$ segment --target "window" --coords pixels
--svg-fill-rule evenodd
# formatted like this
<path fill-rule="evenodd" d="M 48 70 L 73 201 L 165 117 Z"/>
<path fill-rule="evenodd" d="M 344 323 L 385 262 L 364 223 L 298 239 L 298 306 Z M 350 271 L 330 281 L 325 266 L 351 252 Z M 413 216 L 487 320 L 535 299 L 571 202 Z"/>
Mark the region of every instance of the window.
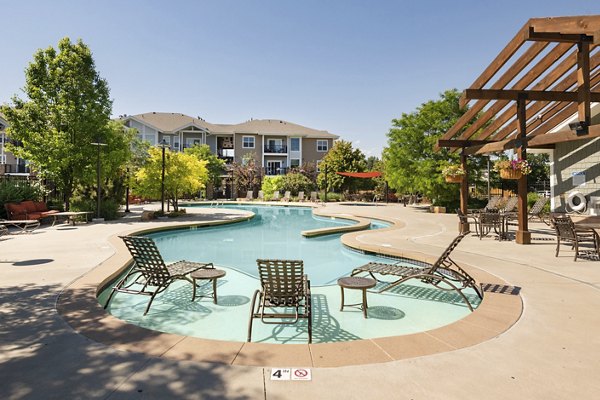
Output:
<path fill-rule="evenodd" d="M 317 140 L 317 152 L 327 152 L 328 150 L 328 141 L 326 140 Z"/>
<path fill-rule="evenodd" d="M 255 138 L 252 136 L 243 136 L 242 141 L 242 147 L 245 148 L 255 148 Z"/>
<path fill-rule="evenodd" d="M 300 165 L 300 159 L 291 159 L 290 162 L 290 167 L 299 167 Z"/>
<path fill-rule="evenodd" d="M 301 151 L 300 150 L 300 138 L 291 138 L 290 141 L 290 151 L 295 152 Z"/>
<path fill-rule="evenodd" d="M 320 167 L 320 163 L 321 165 L 322 160 L 317 160 L 316 163 L 316 168 L 318 173 L 320 173 L 321 172 Z"/>

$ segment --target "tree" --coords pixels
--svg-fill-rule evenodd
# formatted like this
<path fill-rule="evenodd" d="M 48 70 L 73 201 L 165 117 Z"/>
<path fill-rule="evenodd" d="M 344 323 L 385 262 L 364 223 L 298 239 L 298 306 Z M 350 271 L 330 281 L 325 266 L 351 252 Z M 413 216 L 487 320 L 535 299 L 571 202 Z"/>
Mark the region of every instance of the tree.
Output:
<path fill-rule="evenodd" d="M 465 112 L 466 108 L 459 108 L 459 101 L 460 93 L 456 90 L 448 90 L 442 94 L 440 99 L 436 101 L 429 101 L 423 104 L 414 112 L 409 114 L 403 113 L 401 118 L 392 120 L 393 125 L 388 134 L 388 145 L 383 152 L 383 158 L 385 166 L 385 175 L 390 187 L 402 193 L 414 193 L 419 192 L 432 199 L 435 204 L 444 204 L 455 203 L 458 199 L 459 193 L 455 185 L 445 183 L 441 173 L 442 168 L 450 163 L 459 164 L 459 155 L 444 148 L 435 153 L 434 148 L 442 134 L 446 133 Z"/>
<path fill-rule="evenodd" d="M 284 176 L 280 175 L 274 176 L 265 176 L 262 183 L 261 190 L 264 192 L 265 200 L 269 200 L 273 198 L 273 194 L 277 191 L 281 191 L 283 187 L 284 180 Z"/>
<path fill-rule="evenodd" d="M 253 153 L 249 153 L 243 156 L 242 163 L 233 163 L 232 168 L 234 184 L 237 189 L 238 193 L 244 193 L 248 191 L 253 191 L 261 185 L 261 171 L 256 160 L 256 155 Z"/>
<path fill-rule="evenodd" d="M 179 199 L 185 194 L 189 194 L 194 193 L 200 190 L 208 180 L 208 172 L 206 166 L 206 161 L 200 161 L 197 157 L 193 155 L 165 150 L 165 178 L 164 183 L 165 195 L 175 211 L 177 212 Z M 162 194 L 161 189 L 162 167 L 162 149 L 154 147 L 149 149 L 149 157 L 146 165 L 139 170 L 136 174 L 137 183 L 133 191 L 143 197 L 154 198 L 160 198 Z"/>
<path fill-rule="evenodd" d="M 293 195 L 297 195 L 301 191 L 308 193 L 314 189 L 314 183 L 307 177 L 303 174 L 298 172 L 291 172 L 283 176 L 283 179 L 280 190 L 286 191 L 290 191 Z"/>
<path fill-rule="evenodd" d="M 331 149 L 324 157 L 319 166 L 320 172 L 317 178 L 318 187 L 325 187 L 325 168 L 328 172 L 327 181 L 327 191 L 332 190 L 349 190 L 357 185 L 356 179 L 339 175 L 335 172 L 363 172 L 366 165 L 365 155 L 358 149 L 353 149 L 352 142 L 341 140 L 334 143 Z"/>
<path fill-rule="evenodd" d="M 109 124 L 112 106 L 107 82 L 99 76 L 90 50 L 80 39 L 74 45 L 68 37 L 59 40 L 58 51 L 52 47 L 35 52 L 33 60 L 26 69 L 26 82 L 23 90 L 27 99 L 22 99 L 15 95 L 12 99 L 12 105 L 4 105 L 1 109 L 10 123 L 7 133 L 11 139 L 20 142 L 20 146 L 10 146 L 10 151 L 19 157 L 29 160 L 40 176 L 52 179 L 64 195 L 65 207 L 69 209 L 71 197 L 76 186 L 86 179 L 86 175 L 91 166 L 95 164 L 97 150 L 91 143 L 106 140 L 110 130 Z"/>
<path fill-rule="evenodd" d="M 195 145 L 189 148 L 184 149 L 184 153 L 193 155 L 199 159 L 199 160 L 206 161 L 206 167 L 208 171 L 208 182 L 214 185 L 218 185 L 225 168 L 225 161 L 219 158 L 213 153 L 208 145 L 204 144 L 205 145 Z"/>

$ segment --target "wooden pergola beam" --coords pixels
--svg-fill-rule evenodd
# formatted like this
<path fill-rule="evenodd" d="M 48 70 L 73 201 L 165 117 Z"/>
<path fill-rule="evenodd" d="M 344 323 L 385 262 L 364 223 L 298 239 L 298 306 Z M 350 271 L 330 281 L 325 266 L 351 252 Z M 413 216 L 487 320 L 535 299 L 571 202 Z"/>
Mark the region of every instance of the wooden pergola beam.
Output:
<path fill-rule="evenodd" d="M 588 15 L 586 16 L 554 17 L 542 18 L 533 18 L 529 20 L 526 26 L 533 28 L 533 31 L 537 33 L 559 33 L 567 35 L 570 34 L 585 34 L 593 37 L 593 42 L 596 44 L 600 44 L 600 16 L 596 15 Z"/>
<path fill-rule="evenodd" d="M 550 32 L 534 32 L 534 28 L 530 26 L 530 31 L 528 41 L 558 42 L 567 43 L 579 43 L 583 42 L 588 43 L 593 43 L 595 37 L 591 36 L 578 34 L 565 34 Z"/>
<path fill-rule="evenodd" d="M 490 143 L 490 141 L 482 140 L 449 140 L 439 139 L 437 143 L 439 147 L 457 148 L 470 147 Z"/>
<path fill-rule="evenodd" d="M 503 100 L 511 100 L 515 101 L 522 96 L 525 100 L 532 101 L 560 101 L 577 102 L 579 98 L 578 92 L 549 91 L 533 90 L 506 90 L 484 89 L 466 89 L 464 92 L 466 97 L 470 99 Z M 589 99 L 593 102 L 600 102 L 600 93 L 594 92 L 589 92 Z"/>

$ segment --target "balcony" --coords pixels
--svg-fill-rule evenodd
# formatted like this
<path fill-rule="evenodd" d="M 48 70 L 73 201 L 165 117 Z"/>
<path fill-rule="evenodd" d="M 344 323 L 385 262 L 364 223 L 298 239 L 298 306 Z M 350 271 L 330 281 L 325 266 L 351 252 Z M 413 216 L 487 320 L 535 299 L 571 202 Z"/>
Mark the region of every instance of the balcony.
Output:
<path fill-rule="evenodd" d="M 264 153 L 286 154 L 287 152 L 287 145 L 278 145 L 268 144 L 264 146 Z"/>
<path fill-rule="evenodd" d="M 218 149 L 217 152 L 217 157 L 224 160 L 228 163 L 233 162 L 234 156 L 234 149 Z"/>
<path fill-rule="evenodd" d="M 267 167 L 263 169 L 266 176 L 286 175 L 288 171 L 288 167 Z"/>

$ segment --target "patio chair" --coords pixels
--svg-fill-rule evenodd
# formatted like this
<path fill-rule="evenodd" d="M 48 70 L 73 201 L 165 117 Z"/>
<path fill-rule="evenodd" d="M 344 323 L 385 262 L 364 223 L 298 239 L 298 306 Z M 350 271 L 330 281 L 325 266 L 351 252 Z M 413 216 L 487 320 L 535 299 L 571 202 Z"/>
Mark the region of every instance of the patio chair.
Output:
<path fill-rule="evenodd" d="M 253 192 L 252 190 L 248 190 L 247 192 L 246 199 L 244 200 L 248 201 L 252 201 L 253 199 Z"/>
<path fill-rule="evenodd" d="M 273 195 L 271 199 L 273 201 L 279 201 L 280 199 L 280 195 L 279 191 L 274 191 Z"/>
<path fill-rule="evenodd" d="M 457 209 L 457 214 L 461 223 L 469 227 L 469 231 L 463 233 L 470 233 L 470 229 L 471 223 L 474 225 L 477 236 L 479 236 L 479 222 L 477 214 L 465 214 L 459 209 Z"/>
<path fill-rule="evenodd" d="M 302 260 L 257 259 L 261 289 L 255 291 L 252 301 L 248 332 L 248 342 L 251 341 L 253 319 L 258 318 L 265 324 L 295 324 L 301 319 L 308 319 L 308 327 L 309 343 L 312 343 L 312 313 L 310 287 L 310 282 L 304 272 Z M 275 310 L 280 309 L 281 313 Z"/>
<path fill-rule="evenodd" d="M 563 214 L 551 214 L 550 219 L 550 224 L 555 229 L 557 240 L 557 244 L 555 257 L 558 257 L 560 249 L 561 242 L 571 245 L 575 252 L 574 259 L 575 262 L 580 255 L 591 255 L 600 257 L 600 238 L 597 232 L 591 228 L 577 227 L 573 222 L 569 215 Z M 588 247 L 586 250 L 579 249 L 581 244 L 591 244 L 593 248 L 591 251 Z"/>
<path fill-rule="evenodd" d="M 512 196 L 514 197 L 509 197 L 500 209 L 501 212 L 506 213 L 513 212 L 514 210 L 517 206 L 518 202 L 518 197 L 516 196 Z"/>
<path fill-rule="evenodd" d="M 542 214 L 542 212 L 545 206 L 548 202 L 549 200 L 547 197 L 541 196 L 536 201 L 532 206 L 528 212 L 528 219 L 531 220 L 535 218 L 536 218 L 548 225 L 548 222 L 547 222 Z"/>
<path fill-rule="evenodd" d="M 298 196 L 298 201 L 300 202 L 304 202 L 305 200 L 305 196 L 304 191 L 299 191 Z"/>
<path fill-rule="evenodd" d="M 166 265 L 155 243 L 151 238 L 139 236 L 121 236 L 133 258 L 133 264 L 125 276 L 119 280 L 112 290 L 104 307 L 107 308 L 115 292 L 151 296 L 143 315 L 148 312 L 153 301 L 157 295 L 167 289 L 170 284 L 177 280 L 185 280 L 193 284 L 193 292 L 192 299 L 195 299 L 196 286 L 188 275 L 197 270 L 205 268 L 214 268 L 213 263 L 199 263 L 182 260 Z"/>
<path fill-rule="evenodd" d="M 477 232 L 480 240 L 485 236 L 487 236 L 492 230 L 499 235 L 502 231 L 502 217 L 497 209 L 491 209 L 479 213 L 477 218 L 478 224 L 478 230 Z"/>
<path fill-rule="evenodd" d="M 0 237 L 5 235 L 9 233 L 8 230 L 8 228 L 4 225 L 0 225 Z"/>
<path fill-rule="evenodd" d="M 289 191 L 285 191 L 284 196 L 282 199 L 282 201 L 287 202 L 289 202 L 291 198 L 291 192 Z"/>
<path fill-rule="evenodd" d="M 452 290 L 457 292 L 462 298 L 470 310 L 473 311 L 473 307 L 471 303 L 462 291 L 467 288 L 472 288 L 480 299 L 483 299 L 483 293 L 480 286 L 472 277 L 450 258 L 450 254 L 467 233 L 464 233 L 457 236 L 443 252 L 436 262 L 429 267 L 416 267 L 385 263 L 371 262 L 353 270 L 350 276 L 354 276 L 361 273 L 368 273 L 374 279 L 382 283 L 387 283 L 377 292 L 380 293 L 386 291 L 411 279 L 419 279 L 422 283 L 430 284 L 439 289 L 448 291 Z M 375 274 L 384 275 L 390 275 L 399 278 L 392 282 L 387 282 L 376 279 Z"/>

